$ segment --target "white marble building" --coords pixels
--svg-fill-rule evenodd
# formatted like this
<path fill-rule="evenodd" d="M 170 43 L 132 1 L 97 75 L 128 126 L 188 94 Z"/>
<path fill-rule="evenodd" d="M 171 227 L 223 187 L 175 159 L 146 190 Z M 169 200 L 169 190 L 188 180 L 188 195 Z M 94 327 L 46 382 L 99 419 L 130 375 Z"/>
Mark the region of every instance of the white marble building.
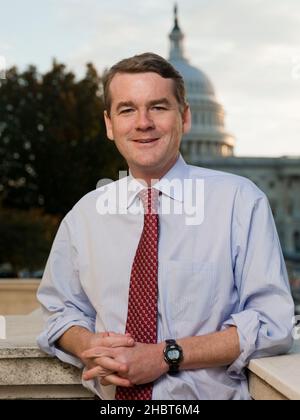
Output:
<path fill-rule="evenodd" d="M 191 131 L 184 139 L 182 146 L 183 151 L 185 155 L 190 157 L 209 156 L 232 156 L 234 147 L 234 139 L 230 134 L 226 132 L 224 125 L 224 111 L 222 105 L 218 103 L 215 94 L 213 85 L 203 71 L 191 65 L 184 54 L 183 42 L 184 36 L 178 24 L 177 11 L 177 7 L 175 6 L 174 26 L 169 36 L 171 44 L 169 60 L 176 69 L 181 73 L 185 80 L 188 101 L 192 109 L 192 127 Z"/>
<path fill-rule="evenodd" d="M 283 249 L 286 256 L 300 261 L 300 157 L 238 157 L 234 156 L 235 138 L 226 131 L 224 120 L 224 109 L 217 101 L 213 85 L 207 76 L 199 69 L 191 65 L 185 57 L 183 43 L 184 35 L 178 24 L 177 7 L 175 6 L 174 26 L 169 36 L 171 45 L 170 50 L 169 60 L 184 78 L 187 91 L 187 99 L 191 106 L 193 122 L 191 132 L 182 139 L 182 153 L 186 160 L 192 164 L 229 172 L 244 176 L 250 179 L 267 194 L 272 208 Z"/>

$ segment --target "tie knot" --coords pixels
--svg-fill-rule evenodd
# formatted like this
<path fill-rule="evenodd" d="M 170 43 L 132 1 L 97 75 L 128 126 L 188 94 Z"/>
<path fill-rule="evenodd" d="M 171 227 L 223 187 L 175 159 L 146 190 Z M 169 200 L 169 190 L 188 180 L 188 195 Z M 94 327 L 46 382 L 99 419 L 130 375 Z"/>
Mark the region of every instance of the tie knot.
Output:
<path fill-rule="evenodd" d="M 145 188 L 139 192 L 139 196 L 143 204 L 145 214 L 157 214 L 158 212 L 158 202 L 159 192 L 157 189 L 153 188 Z"/>

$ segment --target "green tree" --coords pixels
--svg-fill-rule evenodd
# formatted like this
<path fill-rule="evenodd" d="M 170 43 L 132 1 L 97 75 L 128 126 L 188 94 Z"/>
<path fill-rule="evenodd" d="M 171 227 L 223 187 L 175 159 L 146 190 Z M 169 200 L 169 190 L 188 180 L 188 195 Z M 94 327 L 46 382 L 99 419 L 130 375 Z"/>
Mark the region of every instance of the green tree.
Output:
<path fill-rule="evenodd" d="M 50 247 L 54 237 L 59 221 L 57 217 L 44 215 L 41 210 L 32 210 L 28 211 L 20 210 L 16 210 L 12 211 L 7 209 L 0 209 L 0 265 L 9 262 L 13 267 L 15 271 L 25 268 L 31 270 L 35 270 L 44 267 L 48 256 Z"/>
<path fill-rule="evenodd" d="M 7 73 L 7 79 L 0 88 L 0 184 L 1 200 L 6 207 L 22 209 L 43 208 L 46 213 L 64 215 L 80 197 L 95 188 L 97 181 L 102 178 L 116 178 L 120 169 L 126 168 L 124 160 L 120 157 L 113 144 L 106 139 L 103 117 L 103 104 L 99 89 L 101 80 L 92 64 L 88 64 L 85 76 L 82 80 L 76 81 L 74 74 L 68 71 L 65 66 L 54 61 L 50 71 L 40 77 L 35 67 L 31 66 L 23 73 L 19 74 L 15 67 Z"/>
<path fill-rule="evenodd" d="M 26 209 L 37 205 L 38 201 L 38 192 L 36 182 L 36 175 L 34 169 L 34 161 L 35 157 L 32 151 L 33 141 L 38 141 L 37 121 L 39 116 L 38 111 L 38 99 L 40 95 L 40 86 L 36 69 L 35 67 L 31 66 L 24 73 L 18 74 L 17 69 L 13 68 L 8 72 L 6 81 L 2 85 L 0 89 L 0 190 L 2 193 L 2 201 L 7 205 L 22 209 Z"/>

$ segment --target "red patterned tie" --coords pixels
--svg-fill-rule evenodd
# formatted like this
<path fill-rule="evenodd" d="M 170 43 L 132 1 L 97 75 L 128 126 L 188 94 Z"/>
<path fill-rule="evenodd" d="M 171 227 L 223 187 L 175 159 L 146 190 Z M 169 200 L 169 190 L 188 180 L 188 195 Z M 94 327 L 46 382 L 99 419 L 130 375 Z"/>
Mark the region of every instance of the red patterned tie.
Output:
<path fill-rule="evenodd" d="M 144 209 L 144 226 L 134 260 L 131 273 L 126 331 L 131 334 L 135 341 L 143 343 L 157 343 L 157 292 L 158 286 L 157 282 L 158 264 L 158 216 L 157 212 L 159 191 L 153 188 L 149 188 L 141 191 L 139 195 L 143 203 Z M 120 400 L 151 400 L 153 384 L 149 384 L 137 385 L 131 388 L 117 387 L 115 399 Z"/>

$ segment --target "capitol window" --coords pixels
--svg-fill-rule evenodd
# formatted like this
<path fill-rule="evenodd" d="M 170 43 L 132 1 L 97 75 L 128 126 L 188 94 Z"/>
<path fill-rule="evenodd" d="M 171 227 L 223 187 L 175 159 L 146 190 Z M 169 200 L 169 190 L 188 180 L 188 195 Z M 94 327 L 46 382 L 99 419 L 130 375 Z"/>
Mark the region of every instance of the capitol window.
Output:
<path fill-rule="evenodd" d="M 299 231 L 295 231 L 297 232 L 294 232 L 294 249 L 296 253 L 300 253 L 300 233 Z"/>
<path fill-rule="evenodd" d="M 288 203 L 287 208 L 287 212 L 289 216 L 293 216 L 294 210 L 294 205 L 292 201 L 291 201 L 289 202 Z"/>

